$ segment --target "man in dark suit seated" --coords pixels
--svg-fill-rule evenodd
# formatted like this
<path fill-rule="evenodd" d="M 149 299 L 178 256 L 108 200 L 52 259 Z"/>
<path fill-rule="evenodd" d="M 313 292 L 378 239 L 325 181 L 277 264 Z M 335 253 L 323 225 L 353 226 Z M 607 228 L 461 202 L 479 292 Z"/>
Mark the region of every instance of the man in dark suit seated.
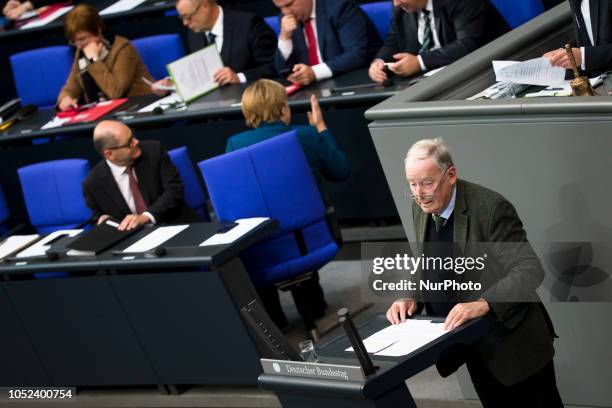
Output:
<path fill-rule="evenodd" d="M 451 359 L 448 355 L 436 362 L 440 373 L 447 376 L 465 362 L 482 405 L 486 408 L 522 407 L 563 408 L 555 380 L 553 339 L 555 335 L 551 320 L 535 291 L 544 278 L 544 271 L 537 256 L 529 244 L 521 221 L 513 205 L 501 195 L 484 187 L 460 179 L 448 149 L 441 139 L 425 139 L 414 144 L 408 152 L 405 161 L 405 173 L 413 200 L 412 213 L 417 244 L 422 246 L 427 257 L 431 251 L 444 252 L 454 244 L 463 249 L 461 255 L 477 258 L 485 251 L 486 265 L 481 274 L 468 275 L 465 279 L 477 277 L 479 282 L 488 282 L 482 291 L 462 295 L 445 292 L 442 300 L 432 291 L 419 293 L 420 298 L 434 300 L 426 303 L 428 314 L 446 316 L 445 328 L 451 330 L 470 320 L 481 317 L 488 319 L 491 325 L 489 333 L 474 346 L 454 352 Z M 387 312 L 387 320 L 396 325 L 415 313 L 417 304 L 412 298 L 394 302 Z M 429 270 L 418 272 L 422 279 L 435 279 L 446 272 Z M 456 275 L 455 271 L 450 270 L 450 275 Z"/>
<path fill-rule="evenodd" d="M 110 218 L 120 221 L 119 230 L 133 229 L 146 224 L 197 222 L 201 220 L 195 211 L 186 205 L 184 198 L 183 185 L 178 171 L 171 161 L 165 149 L 156 141 L 148 141 L 140 142 L 129 128 L 122 123 L 115 121 L 102 121 L 95 127 L 93 140 L 95 148 L 104 159 L 91 170 L 83 183 L 83 191 L 86 203 L 93 213 L 93 218 L 99 224 Z"/>
<path fill-rule="evenodd" d="M 371 80 L 381 83 L 388 77 L 385 71 L 385 63 L 394 74 L 401 76 L 409 76 L 448 65 L 454 62 L 510 30 L 509 27 L 495 7 L 486 0 L 393 0 L 394 7 L 391 28 L 385 43 L 370 66 L 369 73 Z"/>
<path fill-rule="evenodd" d="M 219 70 L 213 74 L 213 79 L 221 85 L 243 83 L 265 77 L 276 77 L 273 60 L 276 46 L 276 36 L 272 30 L 261 17 L 251 13 L 223 8 L 217 4 L 216 0 L 177 0 L 176 9 L 184 25 L 190 29 L 187 40 L 190 52 L 194 52 L 214 43 L 219 51 L 225 67 Z"/>
<path fill-rule="evenodd" d="M 594 77 L 612 68 L 612 0 L 569 0 L 576 34 L 575 45 L 572 49 L 576 63 L 581 70 L 587 72 L 589 77 Z M 570 62 L 565 49 L 561 48 L 556 50 L 548 52 L 543 56 L 549 59 L 552 65 L 569 69 L 573 69 Z"/>
<path fill-rule="evenodd" d="M 381 44 L 380 38 L 372 22 L 353 0 L 273 0 L 274 4 L 282 11 L 281 27 L 275 60 L 276 68 L 279 72 L 290 70 L 289 80 L 302 85 L 306 85 L 361 67 L 365 67 Z"/>

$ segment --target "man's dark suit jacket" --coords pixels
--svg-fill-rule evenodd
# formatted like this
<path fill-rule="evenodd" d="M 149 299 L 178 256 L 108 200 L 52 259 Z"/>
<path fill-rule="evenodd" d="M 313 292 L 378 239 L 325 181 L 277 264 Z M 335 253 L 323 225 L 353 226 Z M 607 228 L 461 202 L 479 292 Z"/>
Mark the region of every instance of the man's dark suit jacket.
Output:
<path fill-rule="evenodd" d="M 249 82 L 262 78 L 269 78 L 276 77 L 276 72 L 274 68 L 274 57 L 277 46 L 276 36 L 271 28 L 265 23 L 263 19 L 255 14 L 223 8 L 223 44 L 220 54 L 224 65 L 229 67 L 237 73 L 243 72 Z M 205 33 L 196 33 L 188 31 L 187 40 L 190 52 L 198 51 L 206 45 Z"/>
<path fill-rule="evenodd" d="M 491 326 L 489 334 L 476 345 L 476 351 L 489 370 L 498 381 L 507 386 L 513 385 L 540 371 L 554 356 L 553 340 L 554 332 L 549 316 L 534 291 L 544 279 L 544 271 L 537 256 L 528 244 L 526 233 L 513 205 L 498 193 L 469 182 L 458 180 L 457 185 L 455 207 L 453 213 L 453 242 L 468 249 L 468 243 L 524 243 L 519 250 L 510 253 L 489 254 L 487 262 L 498 262 L 495 266 L 486 268 L 482 273 L 502 273 L 495 285 L 487 289 L 481 296 L 488 301 L 491 311 L 489 315 Z M 413 203 L 412 212 L 417 242 L 424 242 L 429 216 Z M 437 362 L 441 375 L 448 375 L 458 368 L 467 356 L 457 352 L 451 359 Z M 519 291 L 518 284 L 522 293 L 532 294 L 533 303 L 502 302 L 498 300 L 511 298 Z M 475 257 L 483 254 L 470 254 Z"/>
<path fill-rule="evenodd" d="M 448 65 L 468 54 L 510 30 L 507 24 L 495 7 L 486 0 L 433 0 L 435 28 L 440 42 L 441 48 L 420 54 L 424 64 L 429 70 Z M 394 7 L 391 28 L 385 43 L 376 56 L 386 62 L 394 62 L 393 54 L 404 52 L 417 55 L 421 46 L 418 41 L 418 23 L 419 13 L 407 13 L 398 7 Z"/>
<path fill-rule="evenodd" d="M 578 30 L 576 19 L 574 19 L 574 23 L 576 34 L 577 47 L 585 46 L 585 69 L 589 72 L 589 76 L 596 76 L 612 68 L 612 0 L 590 0 L 589 7 L 590 7 L 591 23 L 593 34 L 594 46 L 582 42 Z"/>
<path fill-rule="evenodd" d="M 322 59 L 321 63 L 326 63 L 334 75 L 335 75 L 368 65 L 376 51 L 380 47 L 381 39 L 373 24 L 360 7 L 352 0 L 316 0 L 316 22 L 317 36 Z M 300 23 L 292 35 L 293 45 L 293 52 L 285 62 L 279 50 L 276 51 L 275 63 L 278 71 L 291 68 L 298 63 L 309 65 L 308 50 L 303 30 L 303 24 Z"/>
<path fill-rule="evenodd" d="M 136 160 L 134 167 L 140 190 L 151 214 L 155 217 L 157 223 L 178 223 L 197 222 L 201 220 L 195 211 L 186 205 L 184 197 L 183 185 L 178 171 L 170 159 L 165 149 L 156 141 L 144 141 L 139 144 L 143 154 Z M 86 203 L 93 213 L 93 219 L 97 220 L 102 215 L 107 214 L 119 222 L 131 212 L 118 187 L 106 160 L 101 160 L 90 172 L 83 183 L 83 191 Z"/>

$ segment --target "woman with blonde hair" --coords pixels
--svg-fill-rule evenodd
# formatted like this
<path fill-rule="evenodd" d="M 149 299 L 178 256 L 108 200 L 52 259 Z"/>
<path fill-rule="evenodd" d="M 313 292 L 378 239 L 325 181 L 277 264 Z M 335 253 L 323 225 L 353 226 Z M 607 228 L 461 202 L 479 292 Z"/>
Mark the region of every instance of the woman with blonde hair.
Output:
<path fill-rule="evenodd" d="M 313 94 L 311 98 L 311 111 L 307 113 L 310 126 L 291 126 L 291 110 L 288 104 L 285 88 L 277 82 L 265 79 L 261 79 L 248 86 L 242 95 L 242 109 L 247 125 L 254 129 L 235 135 L 228 140 L 226 150 L 228 152 L 242 148 L 263 141 L 280 134 L 295 130 L 314 175 L 319 183 L 323 177 L 329 181 L 341 181 L 347 179 L 350 171 L 349 164 L 345 154 L 338 146 L 335 139 L 327 127 L 317 99 Z"/>
<path fill-rule="evenodd" d="M 126 38 L 119 36 L 105 36 L 105 24 L 95 8 L 85 3 L 77 6 L 67 14 L 64 20 L 64 31 L 71 44 L 76 47 L 74 62 L 68 78 L 58 97 L 57 104 L 58 109 L 63 111 L 72 109 L 77 107 L 79 103 L 88 103 L 103 100 L 117 99 L 122 97 L 143 95 L 151 93 L 150 87 L 144 82 L 142 78 L 152 79 L 135 49 Z"/>

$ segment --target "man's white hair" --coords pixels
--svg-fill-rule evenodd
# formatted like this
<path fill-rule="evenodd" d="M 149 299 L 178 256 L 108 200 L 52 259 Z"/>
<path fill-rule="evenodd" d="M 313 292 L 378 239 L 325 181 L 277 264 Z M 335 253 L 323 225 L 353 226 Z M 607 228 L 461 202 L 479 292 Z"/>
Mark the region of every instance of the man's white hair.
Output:
<path fill-rule="evenodd" d="M 446 144 L 442 138 L 435 138 L 433 139 L 424 139 L 414 143 L 408 151 L 405 160 L 405 168 L 406 168 L 410 159 L 423 160 L 432 157 L 437 167 L 442 171 L 444 171 L 454 165 L 451 155 Z"/>

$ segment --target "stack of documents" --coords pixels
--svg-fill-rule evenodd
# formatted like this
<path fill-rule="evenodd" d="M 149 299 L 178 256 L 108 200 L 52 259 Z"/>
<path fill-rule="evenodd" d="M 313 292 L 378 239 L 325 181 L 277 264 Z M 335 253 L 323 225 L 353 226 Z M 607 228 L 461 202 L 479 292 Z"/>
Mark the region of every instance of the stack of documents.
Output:
<path fill-rule="evenodd" d="M 158 247 L 189 227 L 189 225 L 178 225 L 176 226 L 166 226 L 157 228 L 152 232 L 122 251 L 124 253 L 140 253 L 150 251 Z"/>
<path fill-rule="evenodd" d="M 443 323 L 435 323 L 429 320 L 409 319 L 403 323 L 396 325 L 391 325 L 383 329 L 364 340 L 364 344 L 368 352 L 380 356 L 387 356 L 396 357 L 409 354 L 447 333 Z M 352 351 L 352 347 L 345 350 Z"/>
<path fill-rule="evenodd" d="M 15 252 L 19 251 L 38 239 L 40 235 L 36 234 L 31 235 L 17 235 L 9 237 L 3 242 L 0 245 L 0 260 L 1 260 Z"/>
<path fill-rule="evenodd" d="M 82 232 L 82 229 L 76 229 L 72 230 L 59 230 L 52 233 L 47 236 L 33 245 L 20 252 L 16 256 L 16 258 L 20 258 L 39 257 L 46 255 L 46 251 L 50 249 L 52 244 L 56 241 L 65 237 L 72 237 L 76 236 Z"/>
<path fill-rule="evenodd" d="M 34 28 L 41 27 L 49 23 L 65 14 L 75 6 L 67 6 L 65 7 L 61 7 L 41 18 L 36 19 L 20 27 L 20 29 L 29 29 Z"/>
<path fill-rule="evenodd" d="M 547 86 L 559 85 L 563 83 L 565 79 L 565 68 L 557 67 L 552 66 L 547 58 L 542 57 L 522 62 L 512 61 L 494 61 L 492 62 L 496 77 L 496 81 L 501 82 L 507 82 L 519 84 Z"/>

